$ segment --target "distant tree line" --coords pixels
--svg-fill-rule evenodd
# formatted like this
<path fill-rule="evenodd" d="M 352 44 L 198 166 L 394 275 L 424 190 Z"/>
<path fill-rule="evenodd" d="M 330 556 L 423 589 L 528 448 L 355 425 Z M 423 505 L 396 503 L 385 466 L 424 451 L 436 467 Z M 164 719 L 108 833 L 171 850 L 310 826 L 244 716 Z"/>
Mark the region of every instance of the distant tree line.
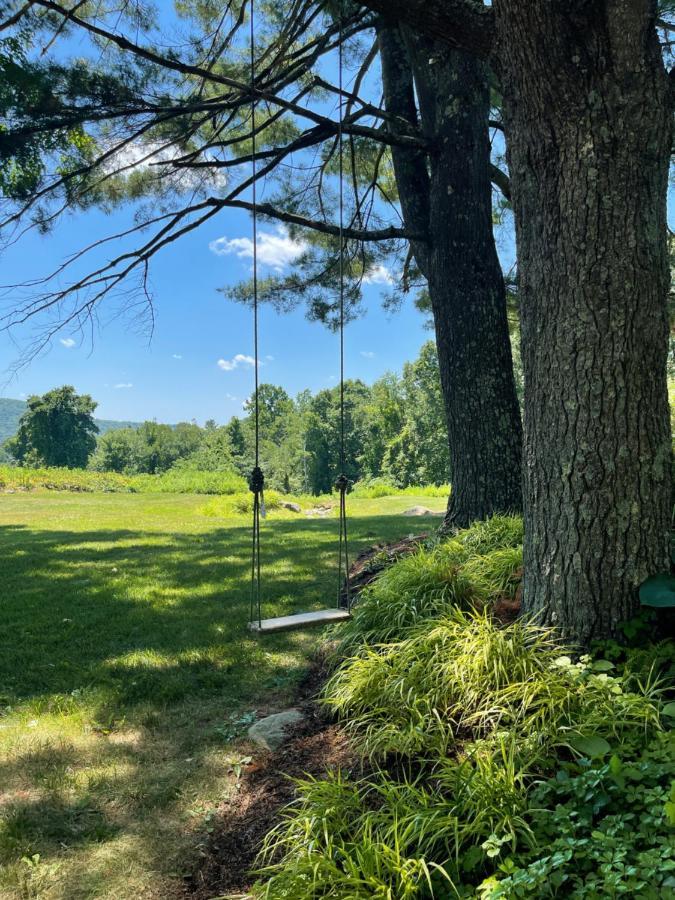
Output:
<path fill-rule="evenodd" d="M 78 396 L 72 387 L 63 387 L 29 400 L 17 434 L 3 445 L 18 465 L 84 467 L 127 474 L 160 474 L 176 467 L 202 471 L 234 471 L 247 476 L 254 464 L 255 431 L 253 401 L 246 400 L 243 417 L 233 417 L 226 425 L 182 423 L 173 426 L 146 421 L 137 428 L 116 428 L 97 438 L 93 416 L 97 404 L 87 395 Z M 437 353 L 434 342 L 424 344 L 416 361 L 404 365 L 402 374 L 386 374 L 370 386 L 357 379 L 345 383 L 345 471 L 352 481 L 384 478 L 398 486 L 447 483 L 451 476 Z M 261 456 L 268 486 L 287 492 L 329 493 L 339 472 L 340 432 L 340 393 L 338 385 L 314 394 L 307 390 L 293 398 L 280 386 L 262 383 L 259 390 Z"/>

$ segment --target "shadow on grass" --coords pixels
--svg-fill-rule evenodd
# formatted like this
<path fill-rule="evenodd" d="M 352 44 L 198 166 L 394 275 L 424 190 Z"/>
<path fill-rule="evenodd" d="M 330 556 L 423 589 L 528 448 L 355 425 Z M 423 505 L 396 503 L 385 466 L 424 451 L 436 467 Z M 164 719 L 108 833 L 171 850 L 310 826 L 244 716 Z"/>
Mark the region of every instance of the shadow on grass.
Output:
<path fill-rule="evenodd" d="M 245 525 L 185 535 L 132 529 L 46 530 L 11 525 L 0 527 L 0 591 L 2 614 L 0 629 L 0 708 L 10 705 L 30 716 L 56 716 L 46 739 L 25 730 L 12 758 L 0 765 L 0 785 L 12 785 L 0 825 L 0 862 L 18 865 L 22 856 L 39 853 L 43 860 L 62 859 L 65 852 L 133 835 L 151 867 L 166 851 L 164 833 L 138 829 L 145 818 L 179 806 L 182 811 L 171 828 L 184 827 L 185 806 L 216 777 L 232 739 L 221 727 L 228 714 L 250 705 L 260 708 L 284 698 L 301 675 L 311 644 L 305 632 L 255 637 L 246 628 L 249 615 L 250 531 Z M 334 604 L 337 595 L 336 520 L 265 522 L 264 543 L 264 615 L 277 615 Z M 351 555 L 375 542 L 399 538 L 410 530 L 410 523 L 394 515 L 351 520 Z M 109 875 L 108 864 L 89 861 L 86 867 L 62 873 L 58 896 L 73 898 L 96 895 Z M 100 738 L 88 748 L 59 734 L 58 716 L 77 718 Z M 433 525 L 435 520 L 414 522 L 417 531 Z M 114 738 L 130 734 L 134 737 L 128 744 Z"/>

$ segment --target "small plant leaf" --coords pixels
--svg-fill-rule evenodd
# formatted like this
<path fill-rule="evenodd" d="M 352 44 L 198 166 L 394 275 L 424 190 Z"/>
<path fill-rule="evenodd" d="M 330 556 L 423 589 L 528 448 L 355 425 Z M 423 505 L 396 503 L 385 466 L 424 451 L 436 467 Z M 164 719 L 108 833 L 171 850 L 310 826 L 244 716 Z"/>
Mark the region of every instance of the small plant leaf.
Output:
<path fill-rule="evenodd" d="M 591 759 L 601 758 L 607 755 L 611 750 L 611 746 L 605 739 L 598 736 L 587 736 L 579 734 L 575 734 L 570 737 L 570 746 L 579 753 Z"/>
<path fill-rule="evenodd" d="M 675 608 L 675 577 L 669 573 L 660 573 L 649 578 L 642 583 L 639 590 L 640 601 L 641 605 L 653 608 Z"/>
<path fill-rule="evenodd" d="M 665 717 L 675 718 L 675 701 L 671 701 L 663 706 L 662 711 L 662 715 L 667 716 Z"/>

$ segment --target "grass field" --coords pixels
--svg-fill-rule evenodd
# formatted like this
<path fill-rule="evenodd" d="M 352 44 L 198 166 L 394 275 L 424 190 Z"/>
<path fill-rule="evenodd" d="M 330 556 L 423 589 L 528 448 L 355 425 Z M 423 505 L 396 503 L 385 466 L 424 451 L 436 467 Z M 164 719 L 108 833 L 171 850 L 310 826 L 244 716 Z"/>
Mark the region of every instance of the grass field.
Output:
<path fill-rule="evenodd" d="M 235 788 L 246 747 L 239 739 L 254 715 L 281 708 L 287 703 L 316 641 L 316 631 L 255 638 L 248 631 L 250 529 L 247 516 L 206 517 L 204 496 L 157 494 L 80 494 L 36 492 L 0 496 L 0 898 L 92 899 L 169 898 L 180 896 L 182 876 L 190 870 L 218 803 Z M 336 519 L 310 519 L 289 513 L 264 522 L 264 615 L 281 614 L 334 603 L 336 587 Z M 441 510 L 443 498 L 406 496 L 350 501 L 352 554 L 370 544 L 437 526 L 438 519 L 400 517 L 400 512 L 417 503 Z"/>

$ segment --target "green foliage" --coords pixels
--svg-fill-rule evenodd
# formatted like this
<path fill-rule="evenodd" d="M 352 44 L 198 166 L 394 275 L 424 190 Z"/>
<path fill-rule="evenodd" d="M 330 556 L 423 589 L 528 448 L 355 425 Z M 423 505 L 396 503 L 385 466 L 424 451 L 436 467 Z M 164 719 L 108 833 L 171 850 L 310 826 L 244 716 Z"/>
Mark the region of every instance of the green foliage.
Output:
<path fill-rule="evenodd" d="M 410 485 L 404 488 L 398 487 L 387 477 L 363 478 L 354 484 L 350 492 L 350 497 L 368 499 L 377 499 L 381 497 L 419 494 L 420 485 Z M 424 485 L 424 496 L 442 497 L 447 498 L 452 487 L 448 484 L 434 485 L 436 484 Z"/>
<path fill-rule="evenodd" d="M 484 882 L 479 891 L 482 900 L 503 898 L 563 896 L 576 900 L 623 896 L 657 900 L 675 894 L 675 827 L 673 786 L 675 782 L 675 732 L 657 736 L 637 757 L 623 760 L 616 754 L 601 766 L 566 766 L 553 778 L 535 787 L 531 794 L 529 820 L 538 840 L 536 846 L 504 861 L 499 867 L 499 874 Z"/>
<path fill-rule="evenodd" d="M 362 594 L 350 620 L 335 630 L 340 655 L 348 655 L 363 645 L 389 643 L 399 640 L 420 623 L 452 611 L 457 606 L 462 607 L 480 605 L 495 597 L 513 594 L 522 564 L 522 520 L 518 517 L 496 516 L 484 523 L 477 523 L 452 539 L 430 548 L 423 548 L 384 570 Z"/>
<path fill-rule="evenodd" d="M 117 473 L 75 469 L 43 468 L 38 469 L 0 465 L 0 487 L 9 490 L 32 490 L 41 489 L 72 492 L 156 493 L 209 494 L 233 494 L 244 490 L 247 483 L 239 476 L 230 472 L 205 472 L 175 469 L 161 475 L 122 475 Z"/>
<path fill-rule="evenodd" d="M 173 426 L 147 421 L 136 428 L 127 428 L 108 432 L 100 438 L 91 463 L 92 467 L 99 471 L 113 471 L 129 474 L 140 473 L 154 475 L 168 471 L 178 460 L 184 460 L 196 454 L 204 442 L 204 431 L 194 423 L 183 423 Z M 197 456 L 195 463 L 204 462 Z"/>
<path fill-rule="evenodd" d="M 417 360 L 405 364 L 400 384 L 403 419 L 400 429 L 387 432 L 388 441 L 382 458 L 382 471 L 402 487 L 413 484 L 424 483 L 441 485 L 449 481 L 451 466 L 449 455 L 444 401 L 441 386 L 438 358 L 435 343 L 429 340 L 421 349 Z"/>
<path fill-rule="evenodd" d="M 639 592 L 640 598 L 640 602 L 643 607 L 660 608 L 675 608 L 675 577 L 670 573 L 660 573 L 649 578 L 641 584 Z"/>
<path fill-rule="evenodd" d="M 158 475 L 142 475 L 133 476 L 129 479 L 132 490 L 141 493 L 170 493 L 187 494 L 226 495 L 241 492 L 246 488 L 246 482 L 236 473 L 229 471 L 201 471 L 177 467 Z"/>
<path fill-rule="evenodd" d="M 365 649 L 342 665 L 326 687 L 325 702 L 346 720 L 347 727 L 358 736 L 359 746 L 369 755 L 435 753 L 443 756 L 468 732 L 490 741 L 506 731 L 517 741 L 522 764 L 531 768 L 546 766 L 553 755 L 566 748 L 576 751 L 578 738 L 598 737 L 618 743 L 631 733 L 658 729 L 659 715 L 651 686 L 631 685 L 632 691 L 620 680 L 595 667 L 589 657 L 574 664 L 551 632 L 522 620 L 503 627 L 487 612 L 464 611 L 456 607 L 443 616 L 420 625 L 403 640 L 377 649 Z"/>
<path fill-rule="evenodd" d="M 214 500 L 204 506 L 202 510 L 205 515 L 212 517 L 229 517 L 235 514 L 251 514 L 253 506 L 253 495 L 248 491 L 238 490 L 224 500 Z M 284 498 L 274 491 L 266 491 L 264 495 L 265 514 L 279 510 Z"/>
<path fill-rule="evenodd" d="M 39 489 L 70 492 L 106 492 L 123 493 L 134 491 L 132 479 L 113 472 L 93 472 L 88 470 L 60 468 L 31 468 L 0 465 L 0 489 L 25 491 Z"/>
<path fill-rule="evenodd" d="M 27 407 L 20 419 L 17 434 L 5 443 L 5 448 L 19 464 L 57 467 L 84 468 L 96 445 L 96 434 L 98 430 L 93 418 L 93 413 L 97 405 L 89 395 L 78 395 L 73 387 L 68 385 L 52 390 L 41 396 L 34 395 L 28 398 Z"/>
<path fill-rule="evenodd" d="M 517 771 L 505 745 L 501 760 L 477 751 L 456 763 L 449 760 L 435 770 L 433 779 L 403 775 L 397 779 L 381 769 L 358 781 L 347 779 L 338 772 L 321 781 L 310 780 L 300 783 L 298 800 L 278 827 L 267 838 L 262 859 L 274 860 L 264 872 L 270 879 L 259 892 L 264 898 L 382 898 L 444 897 L 455 896 L 453 885 L 491 851 L 487 841 L 515 844 L 519 840 L 530 841 L 530 829 L 524 818 L 527 803 L 522 774 Z"/>
<path fill-rule="evenodd" d="M 666 896 L 675 885 L 672 829 L 675 813 L 673 738 L 658 730 L 675 715 L 675 704 L 662 704 L 653 666 L 639 665 L 639 675 L 604 658 L 573 657 L 552 631 L 523 620 L 504 626 L 491 615 L 491 600 L 513 594 L 521 569 L 522 522 L 500 516 L 461 532 L 448 542 L 404 558 L 385 570 L 362 596 L 350 622 L 336 630 L 339 654 L 349 654 L 325 686 L 324 702 L 340 716 L 357 749 L 370 757 L 371 771 L 359 780 L 334 772 L 325 781 L 301 781 L 298 800 L 267 839 L 257 895 L 268 898 L 371 898 L 538 897 Z"/>

